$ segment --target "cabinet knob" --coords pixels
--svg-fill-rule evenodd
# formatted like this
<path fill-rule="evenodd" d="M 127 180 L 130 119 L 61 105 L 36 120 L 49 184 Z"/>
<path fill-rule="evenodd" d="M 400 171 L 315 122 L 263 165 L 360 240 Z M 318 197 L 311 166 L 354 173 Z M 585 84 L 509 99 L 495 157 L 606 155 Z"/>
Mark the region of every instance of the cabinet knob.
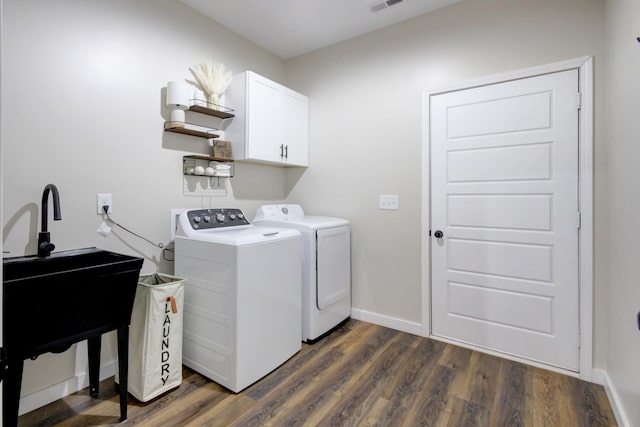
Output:
<path fill-rule="evenodd" d="M 443 237 L 443 232 L 440 230 L 436 230 L 434 233 L 434 237 L 438 238 L 439 239 Z"/>

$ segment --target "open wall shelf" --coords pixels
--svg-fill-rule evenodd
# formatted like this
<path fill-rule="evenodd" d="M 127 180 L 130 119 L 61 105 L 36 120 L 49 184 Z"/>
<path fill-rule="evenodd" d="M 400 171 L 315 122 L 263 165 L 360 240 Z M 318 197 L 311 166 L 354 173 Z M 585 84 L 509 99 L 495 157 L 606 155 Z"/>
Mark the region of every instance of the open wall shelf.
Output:
<path fill-rule="evenodd" d="M 223 109 L 221 110 L 208 108 L 203 106 L 198 105 L 194 105 L 189 108 L 189 111 L 191 111 L 220 118 L 222 119 L 226 119 L 234 117 L 233 110 L 225 107 L 218 107 Z"/>
<path fill-rule="evenodd" d="M 193 126 L 187 123 L 181 122 L 165 122 L 164 126 L 164 130 L 168 132 L 173 132 L 208 139 L 217 138 L 220 136 L 215 133 L 217 129 L 203 130 L 195 129 L 189 126 Z M 199 129 L 205 129 L 201 126 L 197 126 Z"/>
<path fill-rule="evenodd" d="M 176 122 L 168 121 L 164 123 L 164 131 L 178 133 L 208 139 L 217 138 L 220 136 L 214 132 L 219 132 L 219 129 L 213 128 L 208 128 L 198 125 L 182 122 Z M 211 108 L 201 105 L 192 105 L 188 111 L 194 112 L 218 118 L 223 120 L 235 117 L 232 109 L 223 106 L 217 105 L 216 108 Z M 198 102 L 206 103 L 206 101 L 196 100 Z"/>

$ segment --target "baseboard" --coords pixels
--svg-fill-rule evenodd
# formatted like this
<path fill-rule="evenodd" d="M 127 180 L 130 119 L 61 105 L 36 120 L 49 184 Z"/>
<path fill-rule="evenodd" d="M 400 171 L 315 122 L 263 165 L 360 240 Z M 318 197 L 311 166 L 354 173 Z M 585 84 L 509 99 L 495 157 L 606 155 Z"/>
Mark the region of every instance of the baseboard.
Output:
<path fill-rule="evenodd" d="M 601 385 L 604 387 L 608 397 L 617 422 L 620 427 L 630 427 L 631 425 L 621 404 L 619 396 L 607 372 L 601 369 L 593 369 L 592 378 L 593 382 Z"/>
<path fill-rule="evenodd" d="M 360 320 L 370 323 L 419 336 L 423 336 L 422 331 L 422 325 L 419 323 L 396 318 L 390 316 L 382 315 L 364 310 L 352 308 L 351 311 L 351 316 L 353 319 Z"/>
<path fill-rule="evenodd" d="M 64 381 L 32 394 L 21 397 L 19 407 L 19 416 L 32 411 L 69 395 L 85 388 L 89 386 L 89 377 L 87 372 Z M 101 381 L 114 375 L 116 367 L 116 360 L 100 367 L 100 379 Z"/>

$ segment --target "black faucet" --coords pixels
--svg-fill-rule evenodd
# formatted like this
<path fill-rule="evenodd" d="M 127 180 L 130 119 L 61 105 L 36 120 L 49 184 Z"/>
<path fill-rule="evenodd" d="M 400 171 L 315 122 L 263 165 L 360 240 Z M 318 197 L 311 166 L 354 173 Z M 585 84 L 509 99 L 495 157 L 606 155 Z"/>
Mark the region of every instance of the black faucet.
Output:
<path fill-rule="evenodd" d="M 41 225 L 41 231 L 38 235 L 38 257 L 47 257 L 55 249 L 55 245 L 50 242 L 50 234 L 48 231 L 48 205 L 49 193 L 51 192 L 53 196 L 54 220 L 58 221 L 62 219 L 61 215 L 58 188 L 53 184 L 47 184 L 44 189 L 42 198 Z"/>

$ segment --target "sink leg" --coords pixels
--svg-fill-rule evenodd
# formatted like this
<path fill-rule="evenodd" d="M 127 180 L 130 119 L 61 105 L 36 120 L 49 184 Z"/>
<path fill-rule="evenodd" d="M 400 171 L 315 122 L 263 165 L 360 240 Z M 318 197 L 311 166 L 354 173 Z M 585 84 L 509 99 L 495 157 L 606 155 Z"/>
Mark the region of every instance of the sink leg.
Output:
<path fill-rule="evenodd" d="M 2 384 L 3 390 L 3 397 L 2 401 L 3 405 L 3 426 L 8 427 L 17 426 L 20 398 L 21 384 L 24 362 L 23 360 L 9 362 L 5 373 L 5 377 Z"/>
<path fill-rule="evenodd" d="M 118 353 L 119 385 L 121 422 L 127 419 L 127 405 L 128 383 L 128 354 L 129 332 L 129 326 L 128 325 L 117 328 Z"/>
<path fill-rule="evenodd" d="M 101 342 L 101 335 L 97 335 L 87 339 L 88 345 L 89 373 L 89 378 L 90 384 L 89 389 L 91 398 L 97 398 L 99 393 L 99 382 L 100 364 Z"/>

